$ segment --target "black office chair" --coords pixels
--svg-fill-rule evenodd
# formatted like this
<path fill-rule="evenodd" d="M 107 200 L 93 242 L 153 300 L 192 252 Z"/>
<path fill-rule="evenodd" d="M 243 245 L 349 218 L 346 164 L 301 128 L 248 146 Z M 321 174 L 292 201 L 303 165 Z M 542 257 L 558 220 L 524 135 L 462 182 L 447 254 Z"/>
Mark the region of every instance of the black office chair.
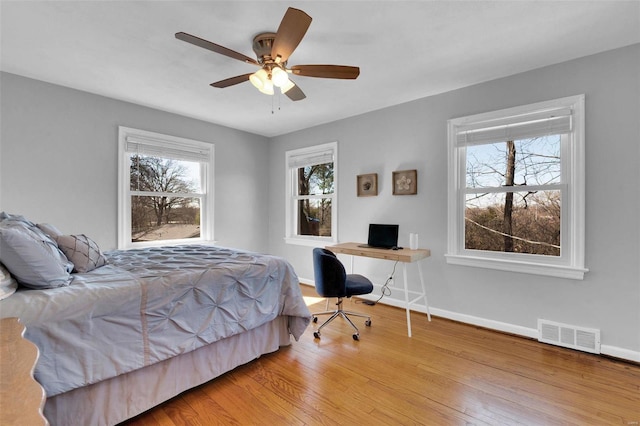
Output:
<path fill-rule="evenodd" d="M 342 316 L 355 330 L 353 337 L 354 340 L 359 340 L 359 330 L 351 320 L 348 315 L 366 318 L 365 325 L 370 327 L 371 323 L 371 319 L 369 315 L 354 312 L 344 311 L 342 306 L 343 298 L 357 295 L 370 294 L 373 290 L 373 285 L 370 280 L 361 275 L 355 274 L 346 274 L 345 269 L 343 265 L 333 252 L 322 248 L 314 248 L 313 253 L 315 284 L 316 290 L 319 295 L 326 298 L 337 298 L 337 310 L 314 313 L 312 315 L 312 319 L 315 324 L 318 320 L 317 315 L 331 315 L 314 333 L 314 338 L 320 338 L 320 330 L 338 316 Z"/>

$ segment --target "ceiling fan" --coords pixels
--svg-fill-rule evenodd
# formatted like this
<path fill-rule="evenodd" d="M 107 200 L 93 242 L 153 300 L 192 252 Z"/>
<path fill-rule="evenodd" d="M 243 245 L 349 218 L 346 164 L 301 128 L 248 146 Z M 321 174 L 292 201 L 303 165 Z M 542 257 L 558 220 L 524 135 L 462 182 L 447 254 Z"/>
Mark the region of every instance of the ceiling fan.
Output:
<path fill-rule="evenodd" d="M 289 74 L 311 77 L 342 79 L 356 79 L 360 72 L 359 67 L 336 65 L 301 65 L 287 66 L 288 59 L 301 41 L 311 24 L 312 18 L 303 11 L 293 8 L 288 8 L 276 33 L 267 32 L 256 35 L 253 40 L 253 50 L 257 56 L 257 60 L 217 44 L 183 32 L 176 33 L 175 38 L 235 59 L 261 67 L 257 72 L 240 75 L 212 83 L 212 87 L 223 88 L 249 81 L 263 93 L 273 95 L 275 85 L 293 101 L 299 101 L 306 97 L 302 90 L 289 78 Z"/>

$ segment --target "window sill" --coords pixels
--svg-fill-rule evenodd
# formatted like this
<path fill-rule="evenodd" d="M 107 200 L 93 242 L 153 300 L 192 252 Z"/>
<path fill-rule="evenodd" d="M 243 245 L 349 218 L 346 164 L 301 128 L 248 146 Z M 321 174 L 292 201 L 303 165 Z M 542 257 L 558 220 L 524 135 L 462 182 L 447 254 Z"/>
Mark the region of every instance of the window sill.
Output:
<path fill-rule="evenodd" d="M 548 276 L 579 280 L 584 280 L 584 273 L 588 272 L 588 269 L 570 266 L 546 264 L 496 259 L 481 257 L 454 255 L 445 255 L 448 264 L 476 267 L 506 271 Z"/>
<path fill-rule="evenodd" d="M 314 247 L 323 247 L 326 245 L 332 245 L 337 243 L 337 241 L 331 238 L 312 238 L 290 237 L 285 237 L 285 243 L 288 244 L 305 246 Z"/>
<path fill-rule="evenodd" d="M 205 245 L 216 246 L 218 241 L 200 239 L 196 240 L 190 239 L 182 239 L 180 240 L 166 240 L 152 241 L 132 243 L 120 248 L 124 250 L 138 249 L 154 247 L 170 246 L 187 245 Z"/>

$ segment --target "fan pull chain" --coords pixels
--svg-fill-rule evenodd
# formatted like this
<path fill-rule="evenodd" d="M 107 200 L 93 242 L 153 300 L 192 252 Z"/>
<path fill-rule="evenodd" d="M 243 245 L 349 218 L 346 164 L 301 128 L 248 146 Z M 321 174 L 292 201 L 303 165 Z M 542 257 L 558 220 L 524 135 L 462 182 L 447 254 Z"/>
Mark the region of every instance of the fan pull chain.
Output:
<path fill-rule="evenodd" d="M 277 97 L 278 102 L 277 103 L 277 110 L 280 111 L 281 111 L 281 93 L 278 93 L 276 96 L 275 92 L 271 99 L 272 101 L 271 110 L 272 116 L 275 112 L 275 103 L 274 99 Z"/>

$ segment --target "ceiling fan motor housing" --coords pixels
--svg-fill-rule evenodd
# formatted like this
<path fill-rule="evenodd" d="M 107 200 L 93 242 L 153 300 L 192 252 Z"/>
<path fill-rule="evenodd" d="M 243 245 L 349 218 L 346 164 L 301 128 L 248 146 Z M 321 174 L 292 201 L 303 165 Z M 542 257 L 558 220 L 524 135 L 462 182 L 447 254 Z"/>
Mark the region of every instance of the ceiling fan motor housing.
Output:
<path fill-rule="evenodd" d="M 253 44 L 252 48 L 256 55 L 259 62 L 262 64 L 274 62 L 274 60 L 271 56 L 272 47 L 277 33 L 267 32 L 265 33 L 261 33 L 256 35 L 253 40 Z"/>

